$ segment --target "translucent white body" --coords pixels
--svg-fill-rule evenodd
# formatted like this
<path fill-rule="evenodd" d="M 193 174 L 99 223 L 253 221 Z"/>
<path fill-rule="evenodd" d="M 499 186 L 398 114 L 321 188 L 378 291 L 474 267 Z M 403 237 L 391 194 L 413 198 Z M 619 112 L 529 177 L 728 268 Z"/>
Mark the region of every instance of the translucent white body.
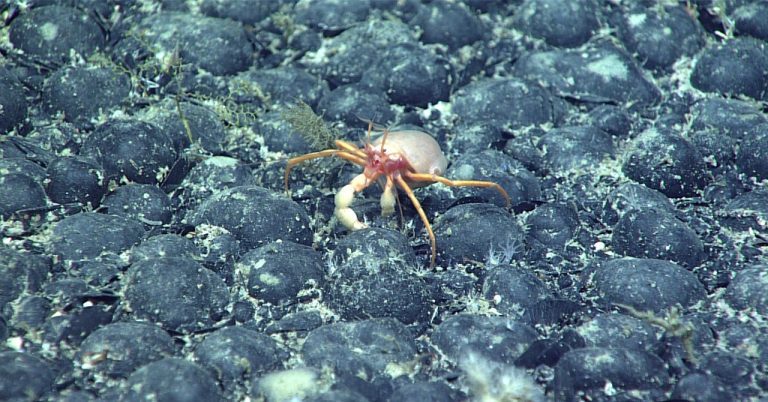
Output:
<path fill-rule="evenodd" d="M 436 140 L 428 134 L 420 131 L 410 130 L 389 132 L 387 136 L 384 148 L 391 159 L 399 155 L 405 158 L 409 163 L 416 173 L 426 173 L 438 175 L 442 175 L 446 170 L 448 162 Z M 384 137 L 382 135 L 371 143 L 375 148 L 379 148 Z M 430 183 L 415 183 L 417 187 L 427 185 Z"/>
<path fill-rule="evenodd" d="M 436 140 L 428 134 L 420 131 L 410 130 L 389 132 L 385 138 L 383 134 L 373 141 L 371 145 L 374 150 L 381 150 L 381 142 L 385 140 L 383 150 L 389 160 L 395 162 L 393 165 L 399 165 L 398 161 L 403 160 L 407 162 L 402 164 L 403 171 L 391 171 L 378 173 L 385 176 L 391 173 L 398 176 L 402 174 L 409 186 L 413 188 L 426 186 L 433 183 L 422 181 L 410 181 L 405 174 L 408 166 L 413 169 L 415 173 L 425 173 L 440 176 L 445 172 L 448 162 Z M 350 208 L 354 198 L 354 194 L 361 191 L 370 184 L 370 178 L 363 173 L 356 177 L 336 194 L 335 201 L 336 206 L 335 215 L 344 226 L 351 230 L 358 230 L 368 226 L 360 222 L 355 212 Z M 389 185 L 385 185 L 380 201 L 382 210 L 382 215 L 387 216 L 393 213 L 396 203 L 396 190 L 391 181 Z"/>

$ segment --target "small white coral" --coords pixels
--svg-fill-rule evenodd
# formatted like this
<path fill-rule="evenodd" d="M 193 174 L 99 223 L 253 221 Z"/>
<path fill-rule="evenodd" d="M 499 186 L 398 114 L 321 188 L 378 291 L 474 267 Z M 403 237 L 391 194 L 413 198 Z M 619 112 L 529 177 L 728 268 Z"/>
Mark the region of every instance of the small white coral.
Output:
<path fill-rule="evenodd" d="M 467 387 L 473 402 L 544 402 L 546 399 L 543 391 L 537 383 L 530 378 L 524 370 L 513 366 L 490 361 L 478 353 L 470 352 L 460 361 L 460 367 L 465 373 L 463 382 Z"/>
<path fill-rule="evenodd" d="M 521 251 L 522 247 L 520 240 L 513 238 L 511 236 L 506 239 L 506 241 L 499 251 L 494 248 L 494 243 L 490 244 L 488 256 L 486 258 L 486 264 L 490 267 L 511 263 L 517 254 Z"/>

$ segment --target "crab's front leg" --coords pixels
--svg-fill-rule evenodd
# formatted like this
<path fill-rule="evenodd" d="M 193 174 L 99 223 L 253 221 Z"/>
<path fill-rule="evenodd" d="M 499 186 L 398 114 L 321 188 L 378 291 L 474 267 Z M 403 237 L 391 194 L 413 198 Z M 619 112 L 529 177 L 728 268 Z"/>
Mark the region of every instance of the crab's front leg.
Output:
<path fill-rule="evenodd" d="M 387 176 L 386 183 L 382 194 L 380 200 L 381 212 L 382 216 L 386 217 L 391 215 L 394 213 L 396 202 L 396 191 L 392 177 Z"/>
<path fill-rule="evenodd" d="M 335 197 L 335 215 L 340 222 L 349 230 L 353 231 L 363 229 L 367 227 L 367 225 L 359 221 L 356 214 L 351 207 L 356 193 L 361 191 L 367 187 L 370 183 L 369 179 L 364 174 L 360 174 L 352 179 L 349 184 L 342 187 L 337 193 Z"/>

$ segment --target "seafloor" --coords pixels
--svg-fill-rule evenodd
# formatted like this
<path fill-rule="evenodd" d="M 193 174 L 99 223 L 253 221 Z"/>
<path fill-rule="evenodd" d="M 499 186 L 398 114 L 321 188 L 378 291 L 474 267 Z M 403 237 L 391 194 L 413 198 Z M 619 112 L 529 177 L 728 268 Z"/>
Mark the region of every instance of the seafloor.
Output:
<path fill-rule="evenodd" d="M 766 0 L 422 0 L 0 0 L 0 401 L 467 401 L 768 401 L 768 9 Z M 394 212 L 382 217 L 380 198 L 388 177 L 397 191 Z M 401 133 L 421 130 L 436 140 L 448 161 L 447 170 L 425 136 Z M 349 203 L 364 229 L 349 231 Z M 370 146 L 384 130 L 393 133 L 384 146 Z"/>

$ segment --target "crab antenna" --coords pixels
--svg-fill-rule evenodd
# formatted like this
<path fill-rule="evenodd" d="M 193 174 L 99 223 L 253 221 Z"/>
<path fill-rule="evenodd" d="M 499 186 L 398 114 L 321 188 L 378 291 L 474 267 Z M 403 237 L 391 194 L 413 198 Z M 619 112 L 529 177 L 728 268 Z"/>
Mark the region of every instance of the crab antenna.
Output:
<path fill-rule="evenodd" d="M 387 139 L 388 133 L 389 135 L 389 130 L 385 128 L 383 132 L 383 135 L 381 143 L 380 150 L 383 154 L 384 151 L 384 147 Z"/>
<path fill-rule="evenodd" d="M 373 121 L 370 121 L 369 119 L 368 123 L 367 138 L 367 144 L 370 144 L 371 142 L 371 134 L 373 127 Z"/>

